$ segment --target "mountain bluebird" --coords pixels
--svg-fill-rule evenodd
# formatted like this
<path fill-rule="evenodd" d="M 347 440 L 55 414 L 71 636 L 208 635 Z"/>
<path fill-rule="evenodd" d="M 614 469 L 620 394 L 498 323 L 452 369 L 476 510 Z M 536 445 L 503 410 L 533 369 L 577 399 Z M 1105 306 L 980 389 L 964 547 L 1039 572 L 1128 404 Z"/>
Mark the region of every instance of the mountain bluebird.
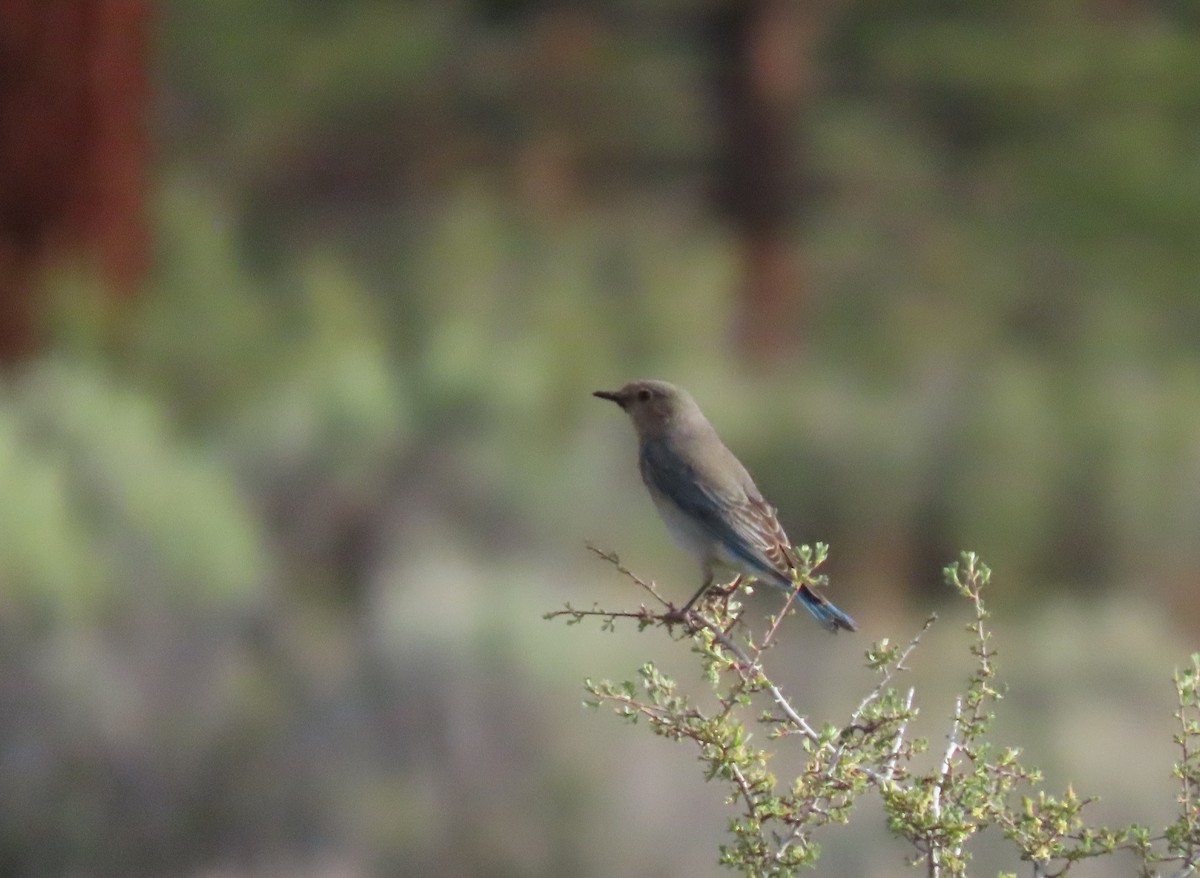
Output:
<path fill-rule="evenodd" d="M 593 395 L 617 403 L 631 418 L 640 442 L 639 465 L 641 476 L 662 519 L 675 540 L 700 561 L 705 581 L 680 612 L 683 616 L 713 583 L 716 566 L 727 567 L 789 592 L 794 591 L 814 617 L 829 631 L 857 630 L 852 619 L 805 584 L 798 584 L 791 574 L 798 564 L 791 544 L 771 507 L 764 499 L 746 469 L 726 447 L 689 393 L 664 381 L 644 380 L 629 383 L 617 391 L 597 391 Z"/>

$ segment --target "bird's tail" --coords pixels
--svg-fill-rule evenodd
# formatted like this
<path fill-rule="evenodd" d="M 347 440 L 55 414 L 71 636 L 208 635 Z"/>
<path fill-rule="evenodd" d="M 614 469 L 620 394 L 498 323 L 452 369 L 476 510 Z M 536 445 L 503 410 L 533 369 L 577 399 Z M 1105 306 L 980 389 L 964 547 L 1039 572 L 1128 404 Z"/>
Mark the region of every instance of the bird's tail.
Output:
<path fill-rule="evenodd" d="M 823 627 L 835 634 L 840 629 L 856 632 L 857 628 L 852 618 L 840 610 L 828 600 L 810 589 L 806 584 L 802 584 L 796 593 L 804 605 Z"/>

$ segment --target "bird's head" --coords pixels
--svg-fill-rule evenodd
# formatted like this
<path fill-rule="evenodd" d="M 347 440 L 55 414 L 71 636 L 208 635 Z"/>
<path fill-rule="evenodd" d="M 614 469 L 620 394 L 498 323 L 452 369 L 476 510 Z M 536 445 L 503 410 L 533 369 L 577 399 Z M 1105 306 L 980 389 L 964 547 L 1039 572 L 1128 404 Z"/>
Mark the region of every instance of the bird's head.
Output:
<path fill-rule="evenodd" d="M 657 380 L 638 380 L 627 384 L 617 391 L 595 391 L 594 396 L 615 402 L 630 416 L 639 435 L 644 438 L 652 438 L 660 436 L 666 431 L 669 425 L 701 415 L 695 402 L 687 392 L 666 382 Z"/>

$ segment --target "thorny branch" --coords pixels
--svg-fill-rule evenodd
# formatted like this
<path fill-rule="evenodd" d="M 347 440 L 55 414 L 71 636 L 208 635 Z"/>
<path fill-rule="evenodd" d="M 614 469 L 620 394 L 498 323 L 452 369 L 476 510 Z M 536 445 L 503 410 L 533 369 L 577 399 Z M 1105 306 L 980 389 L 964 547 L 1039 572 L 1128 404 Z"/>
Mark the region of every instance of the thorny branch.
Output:
<path fill-rule="evenodd" d="M 945 750 L 926 773 L 916 773 L 910 760 L 927 747 L 923 739 L 908 738 L 909 722 L 917 713 L 913 686 L 901 696 L 892 685 L 937 617 L 931 615 L 902 649 L 882 640 L 867 651 L 867 665 L 879 675 L 875 686 L 864 696 L 842 727 L 813 727 L 765 672 L 762 660 L 796 604 L 793 591 L 756 643 L 736 596 L 740 580 L 712 590 L 684 613 L 622 563 L 616 554 L 588 545 L 589 550 L 615 567 L 650 598 L 635 610 L 578 609 L 568 605 L 544 616 L 576 624 L 588 617 L 599 618 L 602 630 L 613 630 L 617 619 L 634 619 L 640 628 L 662 627 L 676 640 L 691 640 L 721 706 L 714 715 L 700 709 L 651 663 L 642 665 L 643 698 L 634 683 L 586 682 L 595 704 L 610 703 L 628 720 L 647 719 L 658 734 L 698 744 L 710 778 L 721 777 L 731 784 L 730 802 L 741 801 L 746 811 L 729 825 L 736 843 L 721 846 L 721 862 L 752 875 L 791 876 L 799 866 L 812 865 L 820 852 L 810 836 L 815 826 L 847 820 L 854 801 L 869 787 L 880 793 L 890 829 L 913 845 L 930 878 L 966 878 L 967 841 L 991 824 L 1017 845 L 1034 878 L 1062 877 L 1076 861 L 1127 849 L 1142 858 L 1142 878 L 1159 878 L 1152 865 L 1170 862 L 1179 867 L 1169 878 L 1187 878 L 1195 873 L 1200 856 L 1200 656 L 1192 656 L 1193 667 L 1176 673 L 1181 731 L 1177 735 L 1180 818 L 1158 836 L 1136 826 L 1115 830 L 1085 827 L 1077 814 L 1093 799 L 1077 797 L 1070 788 L 1060 798 L 1045 793 L 1039 773 L 1020 764 L 1016 748 L 995 752 L 986 737 L 991 725 L 990 705 L 1003 696 L 993 681 L 995 670 L 981 591 L 991 572 L 970 552 L 945 570 L 947 581 L 975 605 L 970 652 L 975 662 L 965 692 L 956 698 Z M 784 793 L 767 767 L 773 754 L 747 745 L 752 735 L 741 716 L 758 692 L 773 706 L 757 720 L 773 727 L 769 737 L 801 736 L 807 767 Z M 824 545 L 815 552 L 799 547 L 803 567 L 797 581 L 819 586 L 824 579 L 813 575 L 825 558 Z M 1024 786 L 1035 795 L 1010 798 Z"/>

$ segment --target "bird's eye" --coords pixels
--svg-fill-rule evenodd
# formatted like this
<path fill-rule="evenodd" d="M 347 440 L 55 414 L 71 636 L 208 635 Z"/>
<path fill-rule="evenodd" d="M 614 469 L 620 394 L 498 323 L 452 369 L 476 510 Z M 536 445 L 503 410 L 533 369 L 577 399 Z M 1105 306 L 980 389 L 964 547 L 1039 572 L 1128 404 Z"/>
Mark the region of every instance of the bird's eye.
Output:
<path fill-rule="evenodd" d="M 651 398 L 651 393 L 648 389 L 643 389 L 638 392 L 637 396 L 639 401 L 646 402 Z"/>

